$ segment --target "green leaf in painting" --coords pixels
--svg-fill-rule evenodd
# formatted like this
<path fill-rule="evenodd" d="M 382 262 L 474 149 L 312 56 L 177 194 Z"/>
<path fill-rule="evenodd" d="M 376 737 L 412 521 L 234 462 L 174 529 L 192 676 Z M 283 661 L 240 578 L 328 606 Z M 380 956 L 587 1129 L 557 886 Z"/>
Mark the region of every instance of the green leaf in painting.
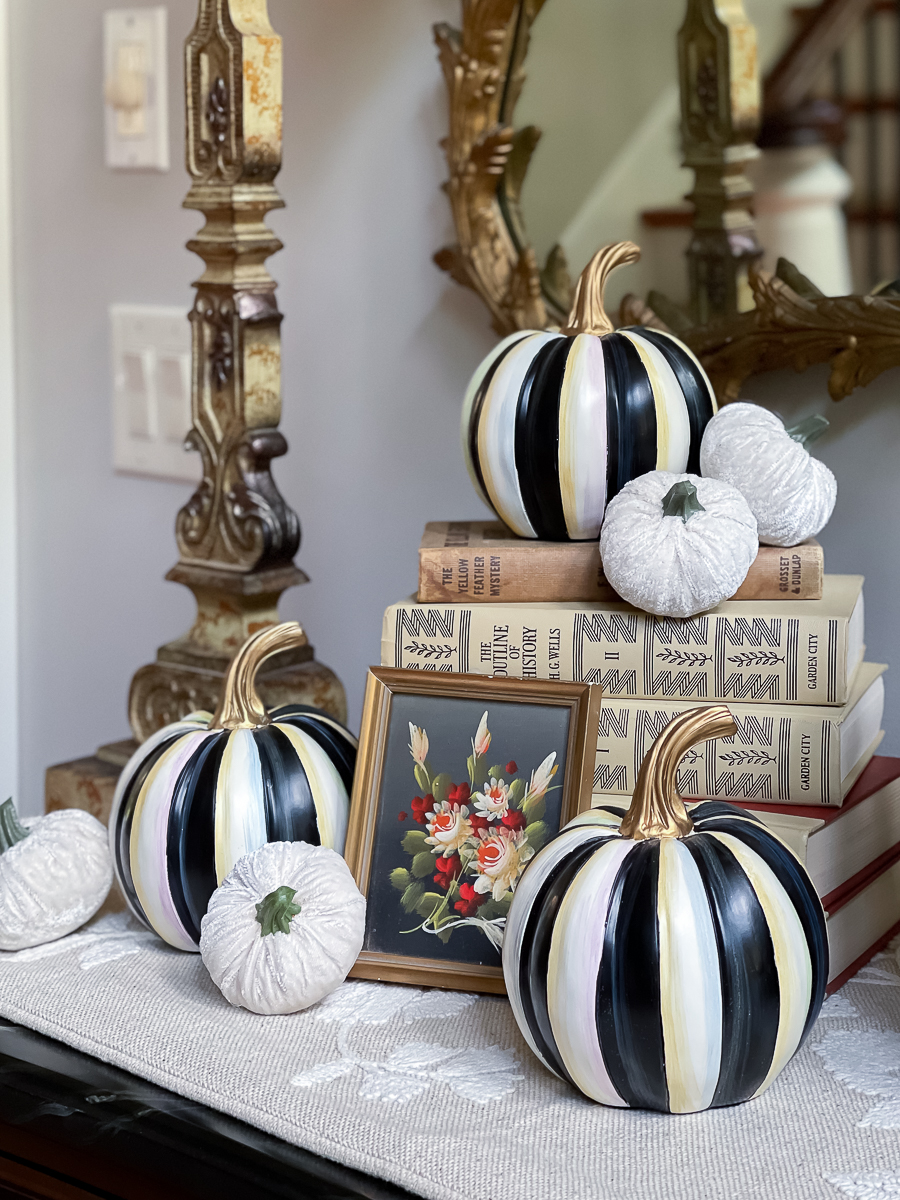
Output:
<path fill-rule="evenodd" d="M 521 800 L 525 792 L 525 783 L 520 779 L 516 779 L 510 784 L 508 794 L 509 798 L 509 802 L 512 807 L 518 807 Z"/>
<path fill-rule="evenodd" d="M 424 888 L 422 884 L 418 882 L 412 882 L 405 890 L 401 898 L 401 905 L 406 912 L 411 913 L 416 911 L 418 904 L 424 893 Z"/>
<path fill-rule="evenodd" d="M 549 835 L 549 831 L 547 825 L 542 821 L 537 821 L 526 826 L 525 833 L 528 843 L 536 852 L 546 843 Z"/>
<path fill-rule="evenodd" d="M 451 928 L 444 928 L 437 931 L 437 935 L 442 942 L 442 943 L 447 944 L 453 931 Z"/>
<path fill-rule="evenodd" d="M 503 766 L 499 765 L 494 765 L 489 768 L 488 773 L 489 777 L 500 779 L 504 778 L 505 771 Z"/>
<path fill-rule="evenodd" d="M 451 776 L 446 773 L 441 773 L 432 780 L 431 792 L 436 802 L 442 802 L 447 800 L 452 782 Z"/>
<path fill-rule="evenodd" d="M 509 910 L 512 897 L 512 893 L 506 893 L 498 902 L 490 898 L 482 905 L 478 908 L 478 915 L 486 920 L 491 920 L 502 916 L 506 916 Z"/>
<path fill-rule="evenodd" d="M 420 764 L 416 764 L 414 768 L 414 773 L 417 784 L 423 795 L 427 795 L 430 791 L 429 779 L 425 770 Z"/>
<path fill-rule="evenodd" d="M 474 755 L 469 755 L 467 759 L 467 766 L 470 784 L 474 790 L 475 784 L 475 771 L 476 761 Z"/>
<path fill-rule="evenodd" d="M 426 838 L 426 833 L 416 830 L 410 830 L 404 837 L 402 841 L 402 847 L 408 854 L 415 855 L 427 849 Z"/>
<path fill-rule="evenodd" d="M 393 887 L 403 892 L 409 886 L 411 879 L 409 872 L 403 868 L 396 868 L 390 872 L 390 881 Z"/>
<path fill-rule="evenodd" d="M 544 817 L 546 809 L 546 800 L 544 796 L 537 796 L 529 799 L 524 802 L 522 806 L 522 810 L 526 815 L 530 822 L 540 821 Z"/>
<path fill-rule="evenodd" d="M 441 904 L 444 898 L 441 894 L 432 892 L 424 892 L 418 900 L 415 906 L 415 911 L 426 920 L 430 918 Z"/>
<path fill-rule="evenodd" d="M 420 879 L 434 872 L 435 868 L 435 860 L 433 855 L 428 851 L 421 851 L 414 856 L 411 867 L 412 873 L 416 878 Z"/>

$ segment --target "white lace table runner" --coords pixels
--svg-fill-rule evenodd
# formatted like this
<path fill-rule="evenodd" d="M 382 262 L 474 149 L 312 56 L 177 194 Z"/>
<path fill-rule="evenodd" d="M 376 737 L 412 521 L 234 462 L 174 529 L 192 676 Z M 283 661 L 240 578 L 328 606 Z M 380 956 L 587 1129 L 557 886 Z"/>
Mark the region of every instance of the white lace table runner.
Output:
<path fill-rule="evenodd" d="M 232 1115 L 294 1144 L 437 1200 L 781 1200 L 900 1197 L 900 966 L 897 942 L 827 1002 L 807 1045 L 764 1096 L 743 1106 L 678 1117 L 604 1108 L 583 1099 L 539 1066 L 518 1033 L 505 999 L 351 981 L 310 1011 L 292 1016 L 260 1017 L 229 1006 L 210 981 L 198 957 L 172 950 L 121 915 L 103 918 L 88 930 L 36 949 L 0 955 L 0 1014 L 198 1102 Z"/>

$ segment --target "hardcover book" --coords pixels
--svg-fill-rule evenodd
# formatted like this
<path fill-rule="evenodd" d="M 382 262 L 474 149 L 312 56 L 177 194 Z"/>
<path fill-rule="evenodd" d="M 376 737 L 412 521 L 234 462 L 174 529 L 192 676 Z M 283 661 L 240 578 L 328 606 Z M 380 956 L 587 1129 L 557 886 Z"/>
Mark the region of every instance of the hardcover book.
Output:
<path fill-rule="evenodd" d="M 602 685 L 605 700 L 619 697 L 842 706 L 847 700 L 852 678 L 863 651 L 864 615 L 861 576 L 825 575 L 822 600 L 726 601 L 707 613 L 687 619 L 655 617 L 622 602 L 422 605 L 411 599 L 388 607 L 383 620 L 381 665 L 392 667 L 595 683 Z"/>
<path fill-rule="evenodd" d="M 677 787 L 682 796 L 811 805 L 839 806 L 879 745 L 884 702 L 883 665 L 864 663 L 859 666 L 848 703 L 838 708 L 819 706 L 781 706 L 732 703 L 728 705 L 739 729 L 735 735 L 692 748 L 683 759 L 677 775 Z M 602 700 L 593 791 L 630 795 L 634 788 L 640 764 L 654 740 L 676 714 L 697 706 L 695 701 L 639 701 L 604 695 Z"/>
<path fill-rule="evenodd" d="M 900 930 L 900 847 L 885 861 L 880 861 L 855 876 L 835 892 L 823 898 L 828 936 L 830 963 L 828 993 L 835 991 L 854 974 Z"/>
<path fill-rule="evenodd" d="M 419 581 L 417 599 L 420 603 L 504 603 L 508 602 L 615 601 L 619 599 L 604 577 L 597 541 L 556 542 L 519 538 L 499 521 L 428 522 L 419 550 Z M 813 538 L 793 548 L 762 546 L 743 584 L 735 595 L 734 600 L 775 599 L 812 600 L 822 598 L 824 556 L 821 545 Z"/>

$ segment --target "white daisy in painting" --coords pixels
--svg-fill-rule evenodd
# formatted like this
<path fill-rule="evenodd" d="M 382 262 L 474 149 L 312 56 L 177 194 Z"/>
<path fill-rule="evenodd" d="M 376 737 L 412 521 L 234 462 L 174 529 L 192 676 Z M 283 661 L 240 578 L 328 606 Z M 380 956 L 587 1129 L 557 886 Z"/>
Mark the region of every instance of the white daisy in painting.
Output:
<path fill-rule="evenodd" d="M 490 819 L 502 818 L 507 814 L 509 806 L 509 787 L 503 780 L 492 777 L 488 786 L 484 787 L 483 791 L 473 793 L 472 798 L 475 808 L 479 814 Z"/>
<path fill-rule="evenodd" d="M 515 831 L 501 828 L 489 833 L 483 830 L 477 843 L 476 858 L 479 875 L 474 885 L 475 892 L 482 894 L 489 892 L 495 901 L 501 900 L 506 893 L 514 890 L 516 883 L 526 864 L 534 856 L 534 850 L 528 843 L 524 831 Z"/>

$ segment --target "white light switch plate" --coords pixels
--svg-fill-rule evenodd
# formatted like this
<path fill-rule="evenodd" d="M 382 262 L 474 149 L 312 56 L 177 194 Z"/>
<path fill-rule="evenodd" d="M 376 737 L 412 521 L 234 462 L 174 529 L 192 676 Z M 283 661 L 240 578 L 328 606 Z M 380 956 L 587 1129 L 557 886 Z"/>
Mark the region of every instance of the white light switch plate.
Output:
<path fill-rule="evenodd" d="M 153 169 L 164 171 L 169 170 L 169 149 L 167 95 L 167 8 L 155 7 L 110 10 L 104 13 L 104 78 L 106 166 L 119 169 Z"/>
<path fill-rule="evenodd" d="M 186 312 L 179 308 L 131 305 L 113 305 L 110 309 L 112 334 L 114 466 L 117 471 L 197 483 L 201 479 L 199 454 L 183 450 L 183 441 L 191 425 L 191 331 Z"/>

